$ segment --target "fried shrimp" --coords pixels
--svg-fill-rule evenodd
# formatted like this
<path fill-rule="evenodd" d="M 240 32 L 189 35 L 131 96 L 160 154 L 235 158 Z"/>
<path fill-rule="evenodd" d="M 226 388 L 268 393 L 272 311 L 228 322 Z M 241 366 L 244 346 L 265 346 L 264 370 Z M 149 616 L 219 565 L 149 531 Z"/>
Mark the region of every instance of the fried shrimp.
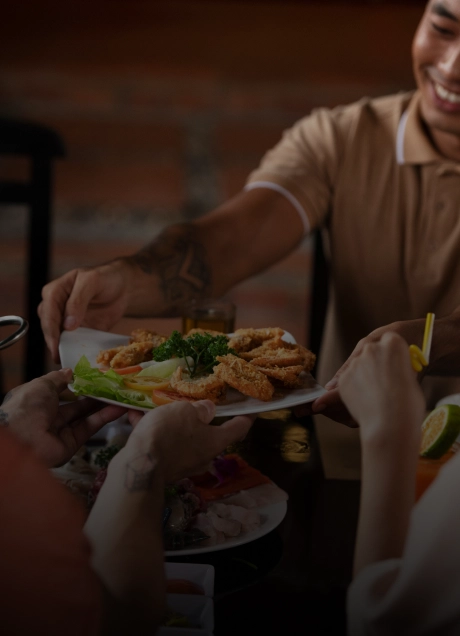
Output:
<path fill-rule="evenodd" d="M 198 328 L 191 328 L 186 335 L 186 337 L 190 336 L 197 333 L 202 334 L 208 334 L 212 336 L 225 336 L 228 341 L 228 336 L 225 334 L 221 332 L 210 329 Z"/>
<path fill-rule="evenodd" d="M 276 338 L 281 338 L 285 331 L 280 328 L 261 328 L 257 329 L 251 328 L 236 330 L 229 342 L 229 346 L 238 352 L 246 352 L 261 345 L 266 341 Z"/>
<path fill-rule="evenodd" d="M 120 346 L 114 348 L 105 350 L 101 350 L 97 356 L 96 361 L 98 364 L 102 364 L 108 366 L 111 362 L 114 357 L 121 351 L 127 347 L 123 346 Z"/>
<path fill-rule="evenodd" d="M 130 344 L 135 343 L 147 342 L 151 342 L 154 349 L 159 346 L 168 339 L 167 336 L 164 336 L 152 331 L 140 328 L 132 331 L 130 337 Z"/>
<path fill-rule="evenodd" d="M 122 368 L 139 364 L 139 363 L 152 360 L 152 353 L 153 349 L 152 342 L 145 342 L 133 343 L 127 346 L 121 348 L 121 350 L 110 360 L 110 366 L 115 369 Z"/>
<path fill-rule="evenodd" d="M 264 355 L 255 357 L 250 361 L 252 365 L 263 367 L 268 367 L 272 366 L 285 367 L 296 365 L 303 365 L 303 358 L 301 354 L 294 350 L 289 350 L 282 348 L 279 349 L 267 350 Z"/>
<path fill-rule="evenodd" d="M 234 388 L 244 394 L 263 401 L 268 401 L 273 397 L 274 388 L 265 375 L 259 371 L 256 367 L 242 359 L 232 354 L 228 354 L 225 356 L 216 356 L 216 359 L 221 363 L 214 368 L 214 374 L 219 378 Z"/>
<path fill-rule="evenodd" d="M 275 366 L 271 367 L 258 367 L 258 370 L 270 378 L 278 382 L 287 388 L 297 388 L 300 384 L 300 375 L 303 370 L 303 365 L 295 365 L 293 366 L 279 367 Z"/>
<path fill-rule="evenodd" d="M 203 377 L 199 377 L 191 379 L 185 371 L 179 366 L 170 379 L 170 384 L 171 388 L 181 395 L 199 400 L 204 399 L 208 399 L 217 404 L 221 399 L 225 397 L 226 391 L 226 387 L 225 382 L 213 374 L 208 375 Z"/>

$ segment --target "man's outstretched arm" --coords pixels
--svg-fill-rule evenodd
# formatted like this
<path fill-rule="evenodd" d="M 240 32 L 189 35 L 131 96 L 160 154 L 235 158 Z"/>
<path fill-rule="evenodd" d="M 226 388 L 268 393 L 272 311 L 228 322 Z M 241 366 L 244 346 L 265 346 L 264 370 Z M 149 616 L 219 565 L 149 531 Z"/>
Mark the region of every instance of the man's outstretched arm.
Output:
<path fill-rule="evenodd" d="M 167 228 L 156 238 L 134 255 L 121 257 L 99 266 L 75 269 L 46 285 L 43 290 L 39 313 L 45 338 L 55 361 L 59 360 L 58 345 L 61 330 L 86 326 L 107 331 L 124 316 L 178 316 L 184 304 L 191 299 L 209 296 L 219 297 L 236 284 L 262 271 L 284 257 L 298 245 L 304 234 L 303 223 L 297 211 L 290 201 L 281 194 L 269 189 L 261 188 L 240 193 L 213 212 L 192 223 L 174 225 Z"/>

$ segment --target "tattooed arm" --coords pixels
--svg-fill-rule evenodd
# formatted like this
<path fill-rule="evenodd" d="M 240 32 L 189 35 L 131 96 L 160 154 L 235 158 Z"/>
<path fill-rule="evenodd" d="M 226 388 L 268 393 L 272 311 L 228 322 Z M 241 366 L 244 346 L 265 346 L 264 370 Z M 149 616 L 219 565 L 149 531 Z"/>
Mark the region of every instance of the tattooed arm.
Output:
<path fill-rule="evenodd" d="M 124 315 L 140 317 L 147 316 L 169 316 L 180 315 L 183 304 L 193 298 L 209 296 L 219 297 L 237 283 L 265 269 L 285 256 L 298 245 L 303 235 L 303 226 L 297 211 L 283 195 L 268 189 L 255 189 L 238 195 L 214 211 L 192 223 L 171 226 L 136 254 L 118 259 L 96 267 L 75 269 L 44 287 L 39 312 L 45 339 L 55 361 L 59 361 L 58 348 L 59 336 L 62 329 L 74 329 L 81 325 L 103 330 L 111 329 Z"/>
<path fill-rule="evenodd" d="M 164 485 L 185 476 L 199 472 L 217 455 L 229 445 L 245 436 L 251 425 L 251 417 L 238 417 L 219 426 L 208 426 L 214 417 L 215 407 L 211 401 L 193 403 L 180 402 L 162 407 L 143 416 L 138 412 L 131 412 L 132 422 L 135 428 L 126 445 L 111 461 L 106 479 L 85 526 L 85 532 L 93 547 L 92 564 L 111 596 L 125 608 L 125 618 L 117 616 L 117 620 L 125 620 L 130 629 L 122 633 L 153 634 L 162 617 L 165 604 L 165 585 L 163 564 L 162 517 L 164 502 Z"/>

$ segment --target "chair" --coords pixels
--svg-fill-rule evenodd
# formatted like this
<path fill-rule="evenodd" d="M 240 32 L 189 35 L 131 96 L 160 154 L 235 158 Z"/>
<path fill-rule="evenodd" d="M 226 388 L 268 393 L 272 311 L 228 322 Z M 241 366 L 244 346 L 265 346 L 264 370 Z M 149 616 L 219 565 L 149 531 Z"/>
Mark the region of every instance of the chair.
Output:
<path fill-rule="evenodd" d="M 322 231 L 317 229 L 313 234 L 313 258 L 312 281 L 312 291 L 310 300 L 308 345 L 311 350 L 316 354 L 317 358 L 315 367 L 317 368 L 325 322 L 328 302 L 329 298 L 329 266 L 325 254 Z"/>
<path fill-rule="evenodd" d="M 0 180 L 0 205 L 27 205 L 29 209 L 27 239 L 27 292 L 25 313 L 29 324 L 26 347 L 24 380 L 28 381 L 44 373 L 46 364 L 46 348 L 37 313 L 37 307 L 41 300 L 41 289 L 49 278 L 53 160 L 57 157 L 63 157 L 65 153 L 64 143 L 56 132 L 44 126 L 31 122 L 0 118 L 0 156 L 7 155 L 23 156 L 30 159 L 31 167 L 29 180 L 24 182 Z"/>

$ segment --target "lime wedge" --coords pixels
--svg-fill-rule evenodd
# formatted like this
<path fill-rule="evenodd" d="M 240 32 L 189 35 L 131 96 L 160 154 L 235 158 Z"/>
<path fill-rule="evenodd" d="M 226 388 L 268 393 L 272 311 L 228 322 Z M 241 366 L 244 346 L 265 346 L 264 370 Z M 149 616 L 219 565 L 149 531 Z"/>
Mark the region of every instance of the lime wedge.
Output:
<path fill-rule="evenodd" d="M 460 433 L 460 406 L 456 405 L 442 405 L 435 409 L 427 416 L 422 425 L 422 437 L 420 453 L 421 456 L 433 459 L 437 459 L 447 453 Z"/>

